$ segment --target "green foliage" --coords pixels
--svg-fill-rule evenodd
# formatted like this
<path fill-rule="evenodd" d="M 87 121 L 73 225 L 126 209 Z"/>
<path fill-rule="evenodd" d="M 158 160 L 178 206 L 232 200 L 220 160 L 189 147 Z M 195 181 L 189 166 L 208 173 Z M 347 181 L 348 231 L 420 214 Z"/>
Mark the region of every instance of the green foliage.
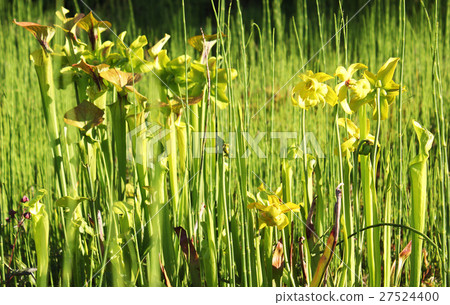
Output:
<path fill-rule="evenodd" d="M 353 6 L 299 0 L 285 15 L 280 1 L 242 7 L 238 0 L 229 11 L 226 1 L 213 2 L 213 15 L 202 19 L 202 30 L 186 17 L 194 6 L 161 11 L 161 25 L 154 28 L 128 18 L 129 7 L 104 5 L 85 15 L 62 8 L 56 13 L 41 11 L 43 0 L 30 7 L 21 0 L 1 5 L 0 51 L 5 63 L 0 71 L 4 84 L 0 90 L 0 274 L 16 274 L 1 285 L 104 286 L 344 286 L 415 285 L 448 286 L 448 124 L 446 120 L 449 77 L 445 72 L 449 47 L 444 36 L 449 13 L 438 5 L 422 5 L 403 1 L 376 1 L 348 22 Z M 415 117 L 437 137 L 433 146 L 427 145 L 428 133 L 422 130 L 415 159 L 415 128 L 401 123 Z M 259 158 L 241 131 L 248 131 L 252 138 L 264 134 L 258 145 L 267 158 Z M 334 188 L 343 182 L 341 213 L 333 213 Z M 316 155 L 306 138 L 312 132 L 326 158 Z M 269 139 L 272 132 L 295 131 L 297 138 Z M 277 191 L 262 187 L 256 195 L 250 193 L 260 185 L 281 186 Z M 20 205 L 17 198 L 27 193 L 34 200 Z M 20 225 L 22 210 L 36 213 Z M 21 22 L 11 23 L 11 15 L 18 20 L 39 20 L 40 24 Z M 214 139 L 197 137 L 207 132 L 218 135 Z M 278 149 L 285 142 L 288 156 Z M 34 187 L 43 186 L 49 194 L 38 191 Z M 8 251 L 18 237 L 14 253 Z M 7 212 L 18 211 L 15 220 Z M 381 66 L 376 74 L 367 71 Z M 408 181 L 406 164 L 411 164 Z M 326 43 L 331 36 L 337 44 Z M 428 16 L 428 8 L 437 10 Z"/>

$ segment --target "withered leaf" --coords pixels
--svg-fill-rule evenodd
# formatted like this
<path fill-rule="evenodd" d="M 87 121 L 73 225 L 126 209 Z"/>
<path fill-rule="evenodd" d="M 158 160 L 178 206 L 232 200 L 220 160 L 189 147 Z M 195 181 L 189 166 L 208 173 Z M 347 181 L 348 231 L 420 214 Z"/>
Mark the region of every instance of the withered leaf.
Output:
<path fill-rule="evenodd" d="M 116 87 L 119 92 L 123 90 L 126 86 L 132 86 L 136 83 L 141 80 L 141 75 L 139 74 L 126 72 L 113 68 L 115 69 L 111 69 L 104 71 L 100 71 L 100 76 L 111 83 Z"/>
<path fill-rule="evenodd" d="M 92 103 L 84 101 L 74 108 L 66 112 L 64 116 L 64 120 L 66 124 L 74 126 L 82 130 L 86 131 L 102 123 L 104 119 L 103 117 L 104 111 L 99 108 Z"/>
<path fill-rule="evenodd" d="M 273 253 L 272 262 L 272 266 L 274 270 L 279 270 L 284 268 L 284 260 L 283 249 L 283 245 L 280 238 L 280 240 L 278 242 L 276 247 Z"/>
<path fill-rule="evenodd" d="M 53 52 L 49 45 L 49 42 L 53 37 L 55 33 L 55 29 L 53 27 L 37 24 L 39 23 L 27 22 L 18 22 L 14 19 L 13 21 L 15 24 L 24 28 L 33 34 L 34 37 L 36 38 L 43 49 L 48 52 Z"/>
<path fill-rule="evenodd" d="M 109 69 L 109 66 L 105 64 L 101 64 L 96 66 L 94 65 L 87 64 L 83 58 L 82 58 L 79 63 L 73 64 L 72 66 L 79 69 L 83 71 L 91 77 L 97 86 L 100 91 L 102 86 L 101 87 L 102 82 L 101 81 L 100 72 L 105 71 Z"/>
<path fill-rule="evenodd" d="M 57 11 L 56 14 L 57 18 L 62 22 L 62 26 L 58 25 L 54 25 L 57 27 L 61 29 L 68 34 L 70 34 L 73 39 L 77 40 L 74 29 L 77 24 L 81 19 L 85 17 L 86 16 L 82 13 L 76 13 L 74 17 L 68 18 L 66 16 L 69 12 L 69 10 L 63 7 L 62 6 L 61 11 Z"/>
<path fill-rule="evenodd" d="M 336 202 L 334 208 L 334 225 L 332 230 L 327 240 L 326 247 L 318 263 L 310 285 L 312 287 L 319 287 L 322 283 L 329 265 L 333 256 L 337 241 L 339 237 L 340 225 L 340 217 L 342 193 L 340 187 L 344 184 L 342 183 L 337 186 L 336 191 Z"/>
<path fill-rule="evenodd" d="M 98 21 L 93 15 L 92 10 L 88 15 L 84 16 L 76 25 L 87 32 L 91 31 L 92 29 L 97 27 L 101 29 L 106 29 L 111 27 L 111 23 L 107 21 Z"/>
<path fill-rule="evenodd" d="M 174 229 L 180 241 L 180 245 L 183 252 L 185 256 L 189 263 L 192 282 L 193 282 L 193 286 L 200 286 L 201 282 L 200 271 L 200 265 L 198 253 L 195 249 L 192 239 L 189 239 L 185 230 L 185 229 L 180 226 Z"/>
<path fill-rule="evenodd" d="M 203 50 L 203 43 L 204 43 L 202 35 L 199 35 L 191 37 L 188 40 L 189 45 L 190 45 L 196 49 L 197 51 L 202 52 Z M 216 41 L 217 39 L 217 34 L 212 34 L 214 35 L 204 35 L 204 40 L 207 42 Z M 226 36 L 224 35 L 222 34 L 222 36 Z"/>

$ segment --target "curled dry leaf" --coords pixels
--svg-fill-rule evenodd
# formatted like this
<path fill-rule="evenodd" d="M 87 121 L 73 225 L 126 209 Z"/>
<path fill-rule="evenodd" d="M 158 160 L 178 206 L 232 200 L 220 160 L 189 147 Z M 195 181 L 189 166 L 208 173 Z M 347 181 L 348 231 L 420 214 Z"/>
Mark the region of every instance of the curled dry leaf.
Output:
<path fill-rule="evenodd" d="M 94 49 L 97 42 L 99 33 L 100 33 L 107 29 L 111 27 L 111 23 L 107 21 L 98 21 L 93 15 L 92 10 L 88 15 L 84 16 L 81 20 L 78 21 L 77 26 L 87 32 L 91 45 Z"/>
<path fill-rule="evenodd" d="M 301 269 L 304 281 L 306 283 L 308 282 L 307 271 L 306 254 L 304 248 L 305 237 L 301 236 L 299 240 L 299 254 L 301 261 Z"/>
<path fill-rule="evenodd" d="M 93 15 L 92 10 L 88 15 L 84 16 L 77 24 L 78 27 L 89 33 L 92 29 L 99 28 L 100 30 L 104 30 L 107 29 L 111 27 L 111 23 L 107 21 L 100 21 L 96 19 Z"/>
<path fill-rule="evenodd" d="M 199 257 L 197 252 L 194 247 L 193 240 L 188 238 L 187 234 L 185 229 L 180 226 L 174 229 L 180 241 L 180 244 L 182 251 L 189 263 L 191 276 L 192 280 L 194 286 L 200 286 L 201 282 L 200 273 L 200 266 Z"/>
<path fill-rule="evenodd" d="M 280 238 L 280 240 L 278 242 L 273 254 L 272 262 L 272 266 L 274 270 L 279 270 L 284 268 L 284 260 L 283 249 L 283 245 Z"/>
<path fill-rule="evenodd" d="M 37 40 L 43 49 L 48 52 L 53 52 L 49 45 L 50 40 L 52 39 L 55 33 L 55 29 L 53 27 L 42 25 L 36 23 L 30 22 L 18 22 L 14 19 L 13 21 L 15 24 L 24 28 L 33 34 L 33 35 Z"/>
<path fill-rule="evenodd" d="M 100 90 L 102 89 L 102 83 L 100 75 L 100 72 L 105 71 L 109 69 L 109 66 L 105 64 L 101 64 L 96 66 L 94 65 L 87 64 L 83 58 L 82 58 L 79 63 L 73 64 L 72 66 L 79 69 L 83 71 L 91 77 L 97 86 L 99 91 Z"/>
<path fill-rule="evenodd" d="M 215 42 L 217 39 L 217 34 L 212 34 L 214 35 L 204 35 L 204 37 L 203 39 L 203 35 L 199 35 L 191 37 L 188 40 L 189 45 L 190 45 L 195 48 L 198 52 L 202 52 L 203 50 L 204 41 L 209 42 Z M 222 36 L 225 36 L 223 33 Z"/>
<path fill-rule="evenodd" d="M 281 278 L 283 274 L 283 270 L 285 265 L 283 247 L 283 245 L 280 239 L 277 243 L 277 244 L 273 253 L 272 260 L 272 277 L 276 284 L 276 285 L 280 285 L 281 283 Z"/>
<path fill-rule="evenodd" d="M 62 22 L 62 25 L 54 25 L 57 27 L 61 29 L 72 39 L 76 41 L 78 41 L 76 35 L 76 33 L 75 28 L 78 22 L 86 16 L 82 13 L 78 13 L 74 15 L 76 16 L 69 18 L 65 16 L 69 13 L 69 10 L 63 7 L 62 6 L 61 11 L 57 11 L 56 14 L 57 18 Z"/>
<path fill-rule="evenodd" d="M 334 225 L 327 241 L 325 250 L 323 254 L 320 258 L 317 267 L 310 285 L 312 287 L 317 287 L 321 285 L 323 281 L 326 272 L 333 256 L 337 241 L 339 237 L 340 225 L 340 218 L 341 204 L 342 192 L 339 188 L 344 184 L 342 183 L 337 186 L 336 191 L 336 201 L 334 209 Z"/>
<path fill-rule="evenodd" d="M 313 222 L 312 217 L 314 213 L 315 210 L 317 195 L 313 200 L 311 204 L 310 210 L 309 210 L 307 219 L 306 224 L 306 232 L 307 238 L 309 241 L 312 237 L 314 240 L 315 243 L 316 239 L 317 234 L 315 231 L 314 223 Z"/>
<path fill-rule="evenodd" d="M 126 88 L 132 91 L 130 87 L 134 86 L 133 85 L 141 80 L 141 75 L 135 73 L 135 74 L 127 72 L 124 72 L 114 68 L 115 69 L 111 69 L 104 71 L 100 71 L 100 76 L 106 80 L 114 85 L 119 92 Z"/>
<path fill-rule="evenodd" d="M 165 280 L 167 288 L 168 287 L 172 287 L 170 280 L 166 271 L 164 267 L 164 266 L 161 261 L 161 257 L 159 255 L 159 260 L 160 268 Z"/>
<path fill-rule="evenodd" d="M 391 277 L 393 284 L 394 282 L 396 287 L 400 283 L 402 270 L 405 263 L 409 256 L 410 256 L 412 248 L 412 239 L 407 245 L 399 254 L 398 261 L 393 264 L 391 271 Z M 395 272 L 395 268 L 397 269 Z"/>
<path fill-rule="evenodd" d="M 102 123 L 104 119 L 103 117 L 104 111 L 99 108 L 92 103 L 84 100 L 81 104 L 70 110 L 65 113 L 64 118 L 65 123 L 69 125 L 74 126 L 82 130 L 86 131 Z"/>

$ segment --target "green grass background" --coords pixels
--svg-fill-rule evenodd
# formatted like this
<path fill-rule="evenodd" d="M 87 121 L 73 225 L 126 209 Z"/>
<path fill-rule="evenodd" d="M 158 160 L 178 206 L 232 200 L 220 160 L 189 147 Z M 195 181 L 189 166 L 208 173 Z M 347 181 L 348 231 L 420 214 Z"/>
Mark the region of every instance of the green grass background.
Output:
<path fill-rule="evenodd" d="M 230 105 L 232 111 L 217 111 L 219 130 L 229 131 L 240 108 L 252 136 L 262 131 L 300 131 L 300 112 L 293 108 L 290 101 L 290 90 L 298 80 L 290 78 L 307 63 L 305 69 L 333 74 L 337 66 L 355 62 L 365 63 L 373 73 L 390 57 L 401 56 L 401 24 L 399 14 L 399 1 L 373 0 L 348 24 L 348 59 L 344 55 L 343 33 L 338 34 L 341 43 L 336 44 L 336 19 L 339 23 L 339 3 L 335 1 L 264 1 L 241 2 L 245 51 L 245 57 L 242 51 L 241 22 L 235 1 L 231 4 L 226 42 L 226 56 L 230 59 L 229 66 L 237 68 L 239 76 L 233 83 Z M 33 37 L 13 24 L 12 19 L 49 24 L 57 23 L 54 11 L 63 5 L 63 1 L 0 0 L 0 273 L 4 280 L 16 230 L 5 221 L 10 209 L 17 209 L 22 195 L 31 196 L 38 188 L 46 188 L 49 192 L 46 202 L 51 213 L 50 264 L 51 273 L 49 285 L 59 285 L 60 269 L 64 241 L 60 231 L 61 217 L 52 203 L 56 198 L 52 156 L 41 106 L 38 82 L 28 54 L 37 47 Z M 409 161 L 416 153 L 416 140 L 410 119 L 415 119 L 437 136 L 437 118 L 433 101 L 433 83 L 442 87 L 443 113 L 443 134 L 448 135 L 450 68 L 450 1 L 437 1 L 439 8 L 435 11 L 435 1 L 425 1 L 432 28 L 438 21 L 440 78 L 438 83 L 432 75 L 434 34 L 430 32 L 427 16 L 419 1 L 406 1 L 406 42 L 405 55 L 401 62 L 406 90 L 400 110 L 396 101 L 390 109 L 390 118 L 382 123 L 380 139 L 382 146 L 377 192 L 380 218 L 383 214 L 386 185 L 385 166 L 386 155 L 390 153 L 394 179 L 391 223 L 409 224 L 410 193 L 407 172 Z M 102 4 L 86 1 L 102 19 L 112 22 L 114 31 L 128 30 L 128 42 L 139 34 L 145 34 L 152 45 L 168 32 L 172 37 L 167 47 L 171 58 L 185 53 L 183 13 L 180 1 L 158 1 L 153 4 L 142 1 L 106 1 Z M 330 227 L 333 215 L 334 190 L 339 181 L 339 159 L 334 153 L 337 143 L 334 125 L 334 109 L 316 107 L 308 112 L 306 126 L 317 138 L 326 158 L 319 161 L 322 170 L 325 211 L 324 223 Z M 449 149 L 436 139 L 430 154 L 428 178 L 428 206 L 426 218 L 426 235 L 441 247 L 447 230 L 442 210 L 448 210 L 448 184 L 442 189 L 440 180 L 443 175 L 448 180 L 448 169 L 440 165 L 439 144 L 444 151 Z M 270 158 L 258 159 L 253 153 L 248 161 L 247 176 L 248 190 L 255 193 L 261 183 L 256 174 L 274 189 L 279 185 L 281 177 L 279 155 L 271 153 L 270 141 L 266 138 L 260 145 Z M 186 24 L 187 37 L 200 34 L 200 27 L 208 34 L 216 33 L 217 27 L 210 1 L 186 1 Z M 32 239 L 26 232 L 18 240 L 14 263 L 16 269 L 35 266 L 36 261 Z M 426 278 L 430 285 L 446 285 L 446 273 L 433 247 L 427 246 L 430 270 Z M 227 185 L 228 203 L 233 214 L 241 208 L 238 192 L 241 181 L 230 178 L 238 173 L 236 160 L 230 160 L 231 175 Z M 73 97 L 73 87 L 57 91 L 57 109 L 61 117 L 60 128 L 64 126 L 62 115 L 76 103 Z M 411 238 L 411 232 L 393 229 L 393 261 Z M 302 202 L 300 161 L 294 169 L 293 202 Z M 352 17 L 367 1 L 341 1 L 346 19 Z M 228 271 L 220 254 L 223 250 L 217 249 L 219 255 L 220 285 L 229 285 Z M 139 85 L 140 92 L 151 98 L 154 94 L 150 78 L 145 78 Z M 85 13 L 89 11 L 81 2 L 67 1 L 66 6 Z M 237 262 L 234 284 L 244 286 L 243 275 Z M 330 269 L 333 275 L 342 267 L 339 260 L 333 259 Z M 30 279 L 15 279 L 15 285 L 34 285 Z M 359 275 L 364 279 L 367 274 L 367 268 L 363 261 Z M 233 243 L 235 255 L 248 250 Z M 247 235 L 251 244 L 257 235 L 255 229 Z M 402 134 L 403 153 L 399 153 L 399 130 Z M 213 185 L 208 184 L 211 198 L 217 195 Z M 59 44 L 64 40 L 59 33 L 53 40 Z M 402 278 L 402 285 L 408 285 L 408 275 Z M 177 285 L 187 285 L 189 281 L 180 279 Z M 356 219 L 356 226 L 363 227 L 362 219 Z M 398 131 L 398 121 L 400 113 L 403 124 Z M 405 184 L 396 184 L 400 174 Z M 105 38 L 115 39 L 111 33 L 105 33 Z M 260 37 L 254 22 L 262 29 Z M 398 198 L 401 193 L 403 199 L 401 207 Z M 136 285 L 147 285 L 144 279 Z M 257 285 L 258 281 L 254 280 L 247 284 Z M 186 53 L 195 55 L 190 47 Z M 294 27 L 300 37 L 297 42 Z M 394 78 L 399 81 L 399 70 Z M 337 254 L 343 253 L 338 245 Z M 346 135 L 342 130 L 341 141 Z M 225 6 L 228 15 L 229 2 Z M 274 99 L 269 98 L 278 91 Z M 407 264 L 405 274 L 409 273 Z"/>

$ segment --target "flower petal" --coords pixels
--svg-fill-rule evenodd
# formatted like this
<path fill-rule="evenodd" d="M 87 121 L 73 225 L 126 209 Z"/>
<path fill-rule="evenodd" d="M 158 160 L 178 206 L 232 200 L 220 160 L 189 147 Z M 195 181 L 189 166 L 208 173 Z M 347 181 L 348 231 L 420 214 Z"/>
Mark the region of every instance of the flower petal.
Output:
<path fill-rule="evenodd" d="M 247 206 L 248 209 L 255 209 L 253 208 L 260 210 L 265 210 L 265 208 L 267 207 L 262 204 L 258 202 L 253 202 L 255 203 L 249 203 Z"/>
<path fill-rule="evenodd" d="M 332 106 L 336 105 L 337 103 L 337 96 L 333 89 L 329 86 L 327 84 L 327 88 L 328 90 L 325 97 L 324 98 L 327 103 Z"/>
<path fill-rule="evenodd" d="M 276 222 L 277 227 L 279 230 L 283 230 L 289 223 L 289 221 L 288 217 L 284 214 L 280 214 L 280 215 Z"/>
<path fill-rule="evenodd" d="M 322 72 L 318 72 L 313 75 L 313 79 L 314 77 L 317 81 L 322 82 L 324 82 L 328 80 L 333 79 L 333 77 L 327 74 Z"/>
<path fill-rule="evenodd" d="M 363 75 L 364 78 L 369 81 L 370 85 L 375 86 L 377 80 L 377 76 L 371 72 L 366 70 Z"/>
<path fill-rule="evenodd" d="M 350 66 L 348 69 L 348 73 L 349 77 L 347 78 L 351 78 L 354 73 L 359 70 L 363 69 L 367 69 L 367 66 L 363 64 L 359 63 L 355 63 L 351 65 Z"/>
<path fill-rule="evenodd" d="M 380 119 L 383 120 L 387 119 L 388 118 L 389 110 L 389 106 L 388 99 L 383 97 L 383 98 L 380 99 L 380 111 L 381 109 L 380 115 Z M 375 102 L 374 104 L 373 119 L 376 120 L 378 119 L 378 112 L 377 107 Z"/>
<path fill-rule="evenodd" d="M 392 79 L 395 71 L 395 69 L 400 58 L 389 58 L 387 62 L 381 67 L 377 74 L 377 79 L 380 80 L 383 86 L 387 85 Z"/>
<path fill-rule="evenodd" d="M 338 66 L 335 72 L 335 76 L 336 76 L 343 82 L 344 82 L 349 78 L 349 74 L 346 69 L 342 66 Z"/>
<path fill-rule="evenodd" d="M 338 96 L 338 100 L 341 101 L 346 100 L 347 98 L 347 94 L 348 88 L 345 84 L 345 82 L 342 82 L 335 86 L 335 92 L 336 92 Z"/>
<path fill-rule="evenodd" d="M 294 212 L 299 212 L 300 210 L 300 206 L 296 204 L 292 203 L 286 203 L 279 206 L 279 208 L 281 213 Z"/>
<path fill-rule="evenodd" d="M 340 104 L 343 110 L 348 114 L 353 114 L 353 112 L 350 107 L 348 103 L 347 104 L 347 100 L 344 100 L 340 102 Z"/>
<path fill-rule="evenodd" d="M 351 137 L 346 141 L 341 144 L 341 149 L 343 153 L 347 152 L 348 151 L 354 151 L 355 149 L 355 145 L 354 145 L 357 141 L 357 139 L 353 137 Z"/>
<path fill-rule="evenodd" d="M 347 129 L 348 134 L 352 137 L 356 137 L 358 140 L 360 136 L 360 129 L 349 119 L 339 118 L 338 121 L 338 125 Z"/>

